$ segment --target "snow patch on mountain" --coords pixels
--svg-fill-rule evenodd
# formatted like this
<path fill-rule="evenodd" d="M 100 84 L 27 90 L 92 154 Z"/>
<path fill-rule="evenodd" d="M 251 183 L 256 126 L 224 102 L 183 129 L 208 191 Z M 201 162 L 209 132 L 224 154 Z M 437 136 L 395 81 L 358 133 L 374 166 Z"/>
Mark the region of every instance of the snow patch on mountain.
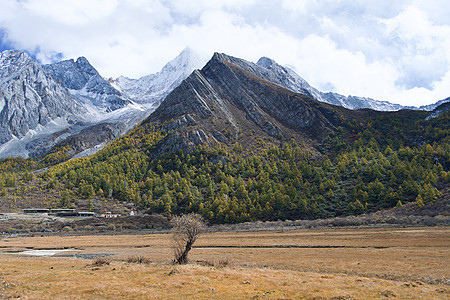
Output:
<path fill-rule="evenodd" d="M 102 143 L 97 145 L 91 148 L 89 148 L 73 156 L 71 159 L 81 158 L 82 157 L 86 157 L 94 154 L 104 148 L 107 144 L 108 143 L 104 142 Z"/>
<path fill-rule="evenodd" d="M 30 153 L 43 153 L 51 148 L 56 143 L 67 138 L 71 134 L 68 128 L 73 127 L 74 124 L 68 123 L 67 118 L 61 117 L 50 121 L 45 125 L 38 124 L 34 129 L 30 129 L 25 135 L 20 138 L 14 135 L 12 137 L 9 141 L 1 145 L 0 146 L 0 158 L 11 157 L 16 157 L 20 156 L 26 158 L 30 157 Z"/>
<path fill-rule="evenodd" d="M 2 111 L 6 103 L 4 98 L 0 96 L 0 111 Z"/>

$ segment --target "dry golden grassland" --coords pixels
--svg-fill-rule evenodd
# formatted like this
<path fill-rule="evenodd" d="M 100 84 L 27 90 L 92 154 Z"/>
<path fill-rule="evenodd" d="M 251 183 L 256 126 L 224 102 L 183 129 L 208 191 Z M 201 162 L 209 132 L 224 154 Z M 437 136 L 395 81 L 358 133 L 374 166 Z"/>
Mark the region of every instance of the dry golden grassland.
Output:
<path fill-rule="evenodd" d="M 116 298 L 133 299 L 287 299 L 372 299 L 392 297 L 399 299 L 450 299 L 450 289 L 448 279 L 450 268 L 450 228 L 432 228 L 346 229 L 210 233 L 202 235 L 189 255 L 192 263 L 182 266 L 171 265 L 172 254 L 170 236 L 166 234 L 142 235 L 131 235 L 4 238 L 0 240 L 0 298 L 45 299 L 84 298 L 105 299 Z M 29 248 L 40 249 L 71 248 L 79 251 L 63 253 L 66 255 L 80 255 L 86 257 L 102 256 L 110 264 L 101 264 L 101 260 L 66 257 L 25 257 L 16 252 Z M 136 263 L 136 258 L 140 258 L 142 263 Z"/>

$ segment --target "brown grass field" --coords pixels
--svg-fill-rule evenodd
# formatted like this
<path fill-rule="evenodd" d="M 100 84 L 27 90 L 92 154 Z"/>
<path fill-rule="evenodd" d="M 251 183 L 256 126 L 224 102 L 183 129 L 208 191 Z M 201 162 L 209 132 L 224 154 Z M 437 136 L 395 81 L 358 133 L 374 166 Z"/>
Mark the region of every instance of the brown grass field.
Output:
<path fill-rule="evenodd" d="M 132 235 L 53 236 L 12 238 L 1 238 L 0 243 L 0 298 L 43 299 L 387 299 L 450 299 L 450 227 L 430 227 L 426 228 L 338 229 L 207 233 L 201 236 L 190 254 L 191 264 L 180 266 L 171 264 L 172 254 L 170 234 Z M 27 249 L 61 249 L 65 248 L 78 249 L 73 252 L 68 252 L 50 257 L 30 257 L 17 253 Z M 102 257 L 108 263 L 102 264 L 96 257 Z M 137 258 L 142 259 L 141 263 L 136 262 Z"/>

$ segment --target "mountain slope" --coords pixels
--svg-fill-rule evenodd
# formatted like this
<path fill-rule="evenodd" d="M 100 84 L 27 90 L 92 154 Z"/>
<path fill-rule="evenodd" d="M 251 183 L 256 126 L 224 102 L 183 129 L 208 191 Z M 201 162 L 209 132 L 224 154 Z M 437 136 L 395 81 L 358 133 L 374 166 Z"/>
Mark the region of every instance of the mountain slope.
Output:
<path fill-rule="evenodd" d="M 62 85 L 68 89 L 72 95 L 85 105 L 93 106 L 95 110 L 98 110 L 102 113 L 107 113 L 125 106 L 131 102 L 126 98 L 98 73 L 96 69 L 91 65 L 85 57 L 80 57 L 75 61 L 72 59 L 59 62 L 52 64 L 44 65 L 43 68 L 57 80 Z"/>
<path fill-rule="evenodd" d="M 137 103 L 155 108 L 159 106 L 160 102 L 194 70 L 203 66 L 205 62 L 205 60 L 201 58 L 194 52 L 190 49 L 186 48 L 174 59 L 168 63 L 157 73 L 144 76 L 138 79 L 132 79 L 122 76 L 116 79 L 114 83 L 124 94 Z"/>
<path fill-rule="evenodd" d="M 344 96 L 337 93 L 329 92 L 325 93 L 318 90 L 311 86 L 302 78 L 298 75 L 290 68 L 281 66 L 271 59 L 263 57 L 258 60 L 257 65 L 265 68 L 271 73 L 271 77 L 265 77 L 266 79 L 289 89 L 295 92 L 307 94 L 319 101 L 344 107 L 352 110 L 357 109 L 368 108 L 381 111 L 396 111 L 402 109 L 414 109 L 414 107 L 406 107 L 398 104 L 394 104 L 386 101 L 375 100 L 367 97 L 349 96 Z"/>
<path fill-rule="evenodd" d="M 435 103 L 428 105 L 424 105 L 419 107 L 420 110 L 431 111 L 433 111 L 440 106 L 450 102 L 450 97 L 447 98 L 439 101 L 438 101 Z"/>
<path fill-rule="evenodd" d="M 320 140 L 334 129 L 338 118 L 333 107 L 319 102 L 305 95 L 296 93 L 265 80 L 270 75 L 265 69 L 246 61 L 222 54 L 216 53 L 203 69 L 195 71 L 167 97 L 161 105 L 149 118 L 149 122 L 168 122 L 164 127 L 171 130 L 177 129 L 176 133 L 167 142 L 167 148 L 163 151 L 180 149 L 187 150 L 201 144 L 214 145 L 218 142 L 231 144 L 238 140 L 245 144 L 253 144 L 258 137 L 275 138 L 294 138 L 302 140 L 311 145 L 310 139 Z M 243 138 L 242 133 L 255 132 L 255 138 Z"/>
<path fill-rule="evenodd" d="M 159 73 L 146 76 L 136 80 L 122 77 L 115 81 L 105 81 L 85 58 L 79 58 L 76 62 L 70 60 L 46 66 L 69 90 L 75 97 L 84 103 L 95 116 L 92 120 L 90 127 L 83 129 L 69 138 L 58 143 L 46 161 L 51 165 L 61 160 L 55 160 L 51 157 L 72 157 L 75 153 L 76 157 L 90 155 L 99 150 L 112 140 L 127 132 L 151 114 L 167 94 L 171 92 L 179 83 L 187 77 L 194 68 L 201 65 L 198 56 L 187 48 L 164 67 Z"/>

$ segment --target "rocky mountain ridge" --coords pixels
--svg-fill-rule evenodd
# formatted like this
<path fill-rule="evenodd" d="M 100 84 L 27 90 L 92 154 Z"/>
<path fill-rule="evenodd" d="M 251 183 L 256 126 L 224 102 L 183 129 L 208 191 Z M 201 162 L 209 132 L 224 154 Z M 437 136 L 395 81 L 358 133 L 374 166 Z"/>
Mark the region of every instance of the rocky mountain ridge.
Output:
<path fill-rule="evenodd" d="M 300 134 L 292 128 L 307 128 L 301 139 L 314 135 L 322 138 L 335 123 L 332 111 L 337 109 L 328 107 L 327 103 L 352 109 L 367 108 L 386 110 L 396 110 L 404 107 L 386 102 L 360 97 L 344 96 L 334 93 L 323 93 L 312 87 L 292 70 L 279 65 L 273 60 L 262 57 L 256 64 L 217 52 L 202 70 L 192 71 L 202 66 L 204 61 L 188 47 L 173 60 L 165 65 L 160 72 L 135 79 L 120 77 L 115 80 L 105 80 L 84 57 L 42 66 L 21 51 L 3 51 L 0 61 L 0 157 L 15 156 L 39 156 L 47 153 L 56 145 L 70 145 L 70 155 L 89 155 L 124 133 L 129 131 L 147 117 L 162 103 L 161 108 L 151 119 L 176 120 L 167 127 L 180 128 L 201 123 L 208 119 L 217 125 L 215 131 L 209 124 L 206 131 L 183 133 L 190 136 L 190 147 L 200 143 L 212 144 L 236 139 L 244 131 L 255 131 L 273 138 Z M 423 110 L 432 110 L 440 104 L 448 102 L 450 97 L 431 105 L 419 107 Z M 309 97 L 322 101 L 324 105 L 311 102 Z M 178 87 L 177 94 L 168 95 Z M 246 127 L 247 120 L 252 120 L 252 124 Z M 186 147 L 182 142 L 179 147 Z"/>
<path fill-rule="evenodd" d="M 80 57 L 75 61 L 72 59 L 42 66 L 46 71 L 62 85 L 68 89 L 70 93 L 82 103 L 87 106 L 92 106 L 93 110 L 97 110 L 101 113 L 107 113 L 123 107 L 132 102 L 124 96 L 99 74 L 95 68 L 91 65 L 85 57 Z"/>
<path fill-rule="evenodd" d="M 215 53 L 210 61 L 200 70 L 196 70 L 171 93 L 165 99 L 146 122 L 161 124 L 166 131 L 172 132 L 159 146 L 160 148 L 155 155 L 181 150 L 188 153 L 200 145 L 215 146 L 218 142 L 232 145 L 237 141 L 245 148 L 253 147 L 259 139 L 274 141 L 294 139 L 304 141 L 304 146 L 313 152 L 326 136 L 343 124 L 342 120 L 364 121 L 368 117 L 377 115 L 390 116 L 388 111 L 379 112 L 369 109 L 352 110 L 339 105 L 328 104 L 313 98 L 323 95 L 294 73 L 266 59 L 260 59 L 257 64 L 221 53 Z M 446 105 L 447 99 L 440 102 L 442 107 Z M 429 116 L 434 116 L 432 112 Z"/>

